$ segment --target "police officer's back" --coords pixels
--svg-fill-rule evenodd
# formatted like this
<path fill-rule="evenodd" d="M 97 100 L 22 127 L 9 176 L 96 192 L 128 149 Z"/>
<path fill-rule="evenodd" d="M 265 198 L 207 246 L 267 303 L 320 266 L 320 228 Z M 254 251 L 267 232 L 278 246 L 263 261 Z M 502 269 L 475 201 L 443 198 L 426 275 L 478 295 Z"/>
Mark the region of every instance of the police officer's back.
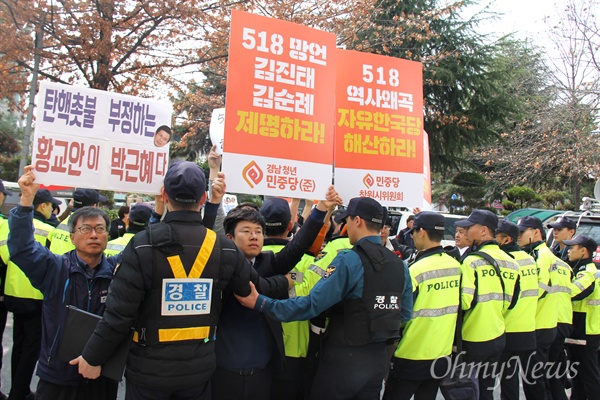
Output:
<path fill-rule="evenodd" d="M 209 397 L 208 382 L 215 369 L 214 337 L 221 304 L 221 293 L 230 284 L 236 293 L 247 294 L 250 268 L 241 252 L 227 239 L 202 226 L 200 208 L 206 198 L 204 173 L 195 163 L 179 162 L 172 165 L 166 173 L 162 196 L 169 211 L 162 223 L 151 225 L 148 230 L 135 236 L 123 252 L 122 266 L 117 270 L 107 301 L 107 310 L 83 352 L 83 358 L 92 365 L 102 365 L 111 355 L 116 346 L 127 334 L 131 325 L 135 327 L 134 341 L 128 357 L 126 373 L 127 383 L 127 397 L 133 399 L 151 399 L 158 395 L 155 389 L 177 396 L 201 399 Z M 89 371 L 89 365 L 83 369 Z"/>

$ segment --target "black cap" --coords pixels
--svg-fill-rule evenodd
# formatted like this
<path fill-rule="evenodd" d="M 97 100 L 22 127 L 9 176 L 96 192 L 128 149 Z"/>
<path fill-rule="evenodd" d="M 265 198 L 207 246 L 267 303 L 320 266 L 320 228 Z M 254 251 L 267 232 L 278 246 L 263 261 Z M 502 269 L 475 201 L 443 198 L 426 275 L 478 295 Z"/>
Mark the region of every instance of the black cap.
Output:
<path fill-rule="evenodd" d="M 498 223 L 498 219 L 496 215 L 490 211 L 486 210 L 479 210 L 477 209 L 472 211 L 472 212 L 467 219 L 463 219 L 455 222 L 455 226 L 462 227 L 469 227 L 477 224 L 485 226 L 489 228 L 492 232 L 496 231 Z"/>
<path fill-rule="evenodd" d="M 2 180 L 0 178 L 0 192 L 7 196 L 9 195 L 9 193 L 5 188 Z"/>
<path fill-rule="evenodd" d="M 348 216 L 358 216 L 367 221 L 377 223 L 381 225 L 383 224 L 384 212 L 383 208 L 380 203 L 373 199 L 368 197 L 357 197 L 351 199 L 346 209 L 336 217 L 335 221 L 339 223 Z"/>
<path fill-rule="evenodd" d="M 39 189 L 36 194 L 33 201 L 33 205 L 37 205 L 43 203 L 50 202 L 55 205 L 59 206 L 61 202 L 53 197 L 48 189 Z"/>
<path fill-rule="evenodd" d="M 507 220 L 499 220 L 498 222 L 498 226 L 495 232 L 495 234 L 499 234 L 501 233 L 506 235 L 512 238 L 516 241 L 518 240 L 519 232 L 519 227 L 515 224 L 514 223 Z"/>
<path fill-rule="evenodd" d="M 260 208 L 260 214 L 264 217 L 266 222 L 266 226 L 274 227 L 279 226 L 287 226 L 291 219 L 291 212 L 290 207 L 287 201 L 281 198 L 269 198 L 265 200 Z"/>
<path fill-rule="evenodd" d="M 584 235 L 576 235 L 573 239 L 569 240 L 563 240 L 563 243 L 568 246 L 580 245 L 588 249 L 591 256 L 596 251 L 598 246 L 596 241 L 589 237 Z"/>
<path fill-rule="evenodd" d="M 182 203 L 196 203 L 200 201 L 206 192 L 206 180 L 204 172 L 197 164 L 187 161 L 179 161 L 170 166 L 164 178 L 164 188 L 168 196 L 172 199 Z"/>
<path fill-rule="evenodd" d="M 576 223 L 567 217 L 560 217 L 555 221 L 547 225 L 547 228 L 561 229 L 564 228 L 576 230 L 578 228 L 577 227 Z"/>
<path fill-rule="evenodd" d="M 517 225 L 520 231 L 523 231 L 529 228 L 535 229 L 539 229 L 542 234 L 546 233 L 545 232 L 543 225 L 540 219 L 534 216 L 525 216 L 519 220 Z"/>
<path fill-rule="evenodd" d="M 98 203 L 102 202 L 106 202 L 106 198 L 94 189 L 76 188 L 73 194 L 73 208 L 76 209 L 86 206 L 91 206 Z"/>
<path fill-rule="evenodd" d="M 135 203 L 130 207 L 129 218 L 129 222 L 137 226 L 143 227 L 147 226 L 152 213 L 152 209 L 149 204 L 145 203 Z"/>
<path fill-rule="evenodd" d="M 428 211 L 423 211 L 414 216 L 413 228 L 406 232 L 409 233 L 419 228 L 430 230 L 437 230 L 441 232 L 445 232 L 445 218 L 440 214 L 436 212 Z"/>

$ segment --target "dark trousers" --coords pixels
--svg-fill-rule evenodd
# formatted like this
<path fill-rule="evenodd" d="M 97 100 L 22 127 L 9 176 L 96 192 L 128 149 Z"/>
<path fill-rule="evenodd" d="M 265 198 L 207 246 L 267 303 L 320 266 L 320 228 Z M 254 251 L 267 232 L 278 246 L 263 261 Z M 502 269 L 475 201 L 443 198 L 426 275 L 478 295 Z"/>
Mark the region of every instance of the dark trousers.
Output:
<path fill-rule="evenodd" d="M 217 369 L 211 380 L 212 400 L 269 400 L 271 387 L 271 373 L 268 368 L 262 369 L 240 369 L 234 370 L 217 367 Z"/>
<path fill-rule="evenodd" d="M 503 352 L 500 359 L 503 367 L 500 379 L 501 395 L 502 400 L 519 400 L 520 386 L 520 382 L 523 381 L 523 385 L 534 382 L 537 379 L 532 376 L 533 370 L 529 363 L 534 362 L 535 355 L 533 350 L 528 351 L 521 351 Z M 543 400 L 547 399 L 545 391 L 533 392 L 529 394 L 528 400 Z"/>
<path fill-rule="evenodd" d="M 548 379 L 549 389 L 552 400 L 568 400 L 566 393 L 565 384 L 567 379 L 568 367 L 567 357 L 564 342 L 565 338 L 569 336 L 572 329 L 572 325 L 559 323 L 557 327 L 557 333 L 556 338 L 550 347 L 549 352 L 549 360 Z"/>
<path fill-rule="evenodd" d="M 27 313 L 13 313 L 13 319 L 14 323 L 13 328 L 13 345 L 11 361 L 11 388 L 9 396 L 9 400 L 24 400 L 26 395 L 30 394 L 30 384 L 40 352 L 42 327 L 41 314 L 41 309 L 39 312 Z"/>
<path fill-rule="evenodd" d="M 600 346 L 600 336 L 586 336 L 586 345 L 569 345 L 569 349 L 574 363 L 572 367 L 576 372 L 573 381 L 571 400 L 597 399 L 600 394 L 600 372 L 598 358 L 598 350 Z"/>
<path fill-rule="evenodd" d="M 59 385 L 45 381 L 40 379 L 36 390 L 35 399 L 38 400 L 117 400 L 118 382 L 101 376 L 97 379 L 93 380 L 89 380 L 77 386 L 71 386 Z"/>
<path fill-rule="evenodd" d="M 551 344 L 550 342 L 546 344 L 538 344 L 536 350 L 527 362 L 526 367 L 525 376 L 528 378 L 523 380 L 523 389 L 526 399 L 539 399 L 543 400 L 548 399 L 549 393 L 549 386 L 547 376 L 547 368 L 540 368 L 541 365 L 547 366 L 549 355 L 549 351 Z"/>
<path fill-rule="evenodd" d="M 278 361 L 273 363 L 278 365 L 271 368 L 272 376 L 270 398 L 273 399 L 304 400 L 305 396 L 306 366 L 306 358 L 285 357 L 285 366 L 279 366 L 279 357 L 275 357 Z"/>
<path fill-rule="evenodd" d="M 3 300 L 1 300 L 0 303 L 0 369 L 1 371 L 2 363 L 3 350 L 2 341 L 3 335 L 5 328 L 6 325 L 8 312 L 6 308 L 5 304 Z"/>
<path fill-rule="evenodd" d="M 129 380 L 126 380 L 126 393 L 125 400 L 211 400 L 211 392 L 209 382 L 200 382 L 195 386 L 189 389 L 173 390 L 160 390 L 148 388 L 136 385 Z"/>
<path fill-rule="evenodd" d="M 438 389 L 440 384 L 440 380 L 434 379 L 419 381 L 401 380 L 391 375 L 387 378 L 383 400 L 410 400 L 414 394 L 414 400 L 436 400 Z"/>
<path fill-rule="evenodd" d="M 380 395 L 384 376 L 388 367 L 388 357 L 385 342 L 350 347 L 340 346 L 325 346 L 309 397 L 313 400 L 334 399 L 347 400 L 378 400 Z"/>
<path fill-rule="evenodd" d="M 471 354 L 467 351 L 464 362 L 467 363 L 467 372 L 471 367 L 476 371 L 479 383 L 479 400 L 493 400 L 493 392 L 496 385 L 496 378 L 500 371 L 500 365 L 499 361 L 501 353 L 491 353 L 487 355 L 480 354 L 476 355 Z"/>

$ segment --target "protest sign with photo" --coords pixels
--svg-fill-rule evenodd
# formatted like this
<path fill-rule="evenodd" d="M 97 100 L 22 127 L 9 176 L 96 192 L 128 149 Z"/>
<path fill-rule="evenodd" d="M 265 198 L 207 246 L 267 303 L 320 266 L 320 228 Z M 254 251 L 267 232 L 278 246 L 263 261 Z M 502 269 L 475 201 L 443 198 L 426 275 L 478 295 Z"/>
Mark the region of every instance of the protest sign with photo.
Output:
<path fill-rule="evenodd" d="M 53 184 L 128 192 L 158 194 L 168 165 L 170 135 L 156 130 L 163 125 L 171 126 L 171 105 L 149 99 L 117 94 L 88 88 L 45 82 L 41 82 L 38 96 L 37 114 L 31 164 L 35 167 L 37 183 Z"/>

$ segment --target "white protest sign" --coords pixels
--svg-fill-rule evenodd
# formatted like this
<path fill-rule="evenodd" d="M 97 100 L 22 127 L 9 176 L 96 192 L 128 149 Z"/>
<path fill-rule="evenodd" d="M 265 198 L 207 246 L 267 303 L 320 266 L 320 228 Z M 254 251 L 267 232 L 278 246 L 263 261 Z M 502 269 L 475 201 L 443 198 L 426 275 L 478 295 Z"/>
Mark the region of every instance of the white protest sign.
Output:
<path fill-rule="evenodd" d="M 225 108 L 218 108 L 213 110 L 209 130 L 210 137 L 212 145 L 217 145 L 216 149 L 216 153 L 220 155 L 223 153 L 223 145 L 225 129 Z"/>
<path fill-rule="evenodd" d="M 170 135 L 162 131 L 156 136 L 157 128 L 170 125 L 172 109 L 170 104 L 150 99 L 118 94 L 87 88 L 46 82 L 42 82 L 38 93 L 36 126 L 32 152 L 32 164 L 35 169 L 37 183 L 52 184 L 127 192 L 158 194 L 168 165 Z"/>

